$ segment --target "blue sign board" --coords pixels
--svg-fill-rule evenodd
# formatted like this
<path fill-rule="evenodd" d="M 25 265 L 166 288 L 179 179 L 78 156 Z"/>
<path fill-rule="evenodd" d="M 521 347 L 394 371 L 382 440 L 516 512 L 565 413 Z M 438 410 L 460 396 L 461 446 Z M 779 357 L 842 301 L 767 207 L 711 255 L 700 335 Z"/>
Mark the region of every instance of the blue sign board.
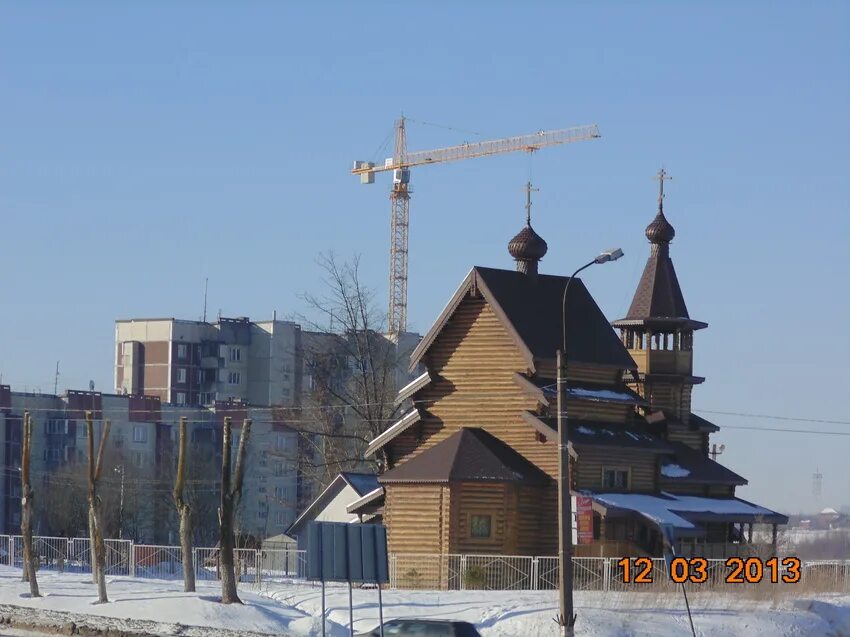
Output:
<path fill-rule="evenodd" d="M 382 525 L 328 522 L 309 522 L 307 529 L 306 539 L 307 569 L 307 579 L 326 581 L 334 581 L 381 584 L 389 581 L 386 527 Z"/>

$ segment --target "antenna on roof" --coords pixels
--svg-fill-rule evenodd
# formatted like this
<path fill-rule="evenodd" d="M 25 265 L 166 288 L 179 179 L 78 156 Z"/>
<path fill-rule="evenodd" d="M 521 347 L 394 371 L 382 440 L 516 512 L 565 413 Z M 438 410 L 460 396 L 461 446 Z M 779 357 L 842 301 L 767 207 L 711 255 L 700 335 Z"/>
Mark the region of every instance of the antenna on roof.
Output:
<path fill-rule="evenodd" d="M 59 362 L 57 359 L 56 366 L 54 385 L 54 395 L 58 395 L 58 385 L 60 373 L 59 370 Z"/>
<path fill-rule="evenodd" d="M 208 281 L 208 277 L 205 277 L 204 297 L 203 314 L 202 322 L 206 322 L 207 310 L 207 303 Z"/>

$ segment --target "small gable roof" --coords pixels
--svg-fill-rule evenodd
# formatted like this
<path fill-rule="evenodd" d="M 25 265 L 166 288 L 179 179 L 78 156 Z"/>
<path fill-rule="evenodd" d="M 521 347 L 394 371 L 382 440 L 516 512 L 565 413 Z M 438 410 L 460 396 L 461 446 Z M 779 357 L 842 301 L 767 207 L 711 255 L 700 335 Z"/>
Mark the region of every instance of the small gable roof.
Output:
<path fill-rule="evenodd" d="M 531 370 L 535 369 L 534 360 L 554 360 L 556 350 L 562 347 L 563 337 L 561 320 L 563 296 L 569 277 L 542 275 L 532 278 L 520 272 L 476 266 L 469 273 L 435 323 L 411 355 L 411 369 L 414 369 L 463 299 L 473 289 L 478 289 L 516 341 Z M 566 324 L 569 362 L 589 363 L 626 369 L 636 369 L 636 365 L 581 280 L 577 278 L 570 286 L 566 303 Z"/>
<path fill-rule="evenodd" d="M 499 439 L 481 428 L 462 428 L 444 440 L 379 477 L 379 482 L 383 484 L 404 483 L 442 483 L 458 481 L 471 482 L 519 482 L 537 484 L 545 484 L 551 480 L 546 474 Z"/>
<path fill-rule="evenodd" d="M 342 472 L 341 475 L 345 480 L 361 497 L 379 488 L 377 480 L 377 475 L 368 473 Z"/>

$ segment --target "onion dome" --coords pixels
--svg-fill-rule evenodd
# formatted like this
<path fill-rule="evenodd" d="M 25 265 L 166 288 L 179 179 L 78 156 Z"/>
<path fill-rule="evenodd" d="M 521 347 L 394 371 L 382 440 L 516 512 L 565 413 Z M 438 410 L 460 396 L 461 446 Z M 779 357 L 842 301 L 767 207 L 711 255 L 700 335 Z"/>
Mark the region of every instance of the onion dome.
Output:
<path fill-rule="evenodd" d="M 508 251 L 513 258 L 518 261 L 537 261 L 543 258 L 547 252 L 548 248 L 546 241 L 535 232 L 529 223 L 517 234 L 511 239 L 508 245 Z"/>
<path fill-rule="evenodd" d="M 658 213 L 651 223 L 646 227 L 645 234 L 649 241 L 655 244 L 670 243 L 675 236 L 675 229 L 666 218 L 660 204 Z"/>

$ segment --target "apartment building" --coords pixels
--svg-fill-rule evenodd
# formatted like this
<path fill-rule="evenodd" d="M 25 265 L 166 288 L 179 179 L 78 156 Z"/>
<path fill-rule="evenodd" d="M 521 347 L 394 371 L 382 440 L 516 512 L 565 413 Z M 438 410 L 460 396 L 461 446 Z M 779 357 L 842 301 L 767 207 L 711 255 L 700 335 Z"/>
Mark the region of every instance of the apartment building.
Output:
<path fill-rule="evenodd" d="M 103 494 L 107 535 L 151 543 L 176 543 L 178 523 L 170 495 L 173 484 L 179 419 L 188 418 L 189 447 L 187 496 L 191 499 L 195 513 L 196 541 L 213 545 L 218 539 L 218 516 L 223 417 L 232 417 L 235 431 L 234 460 L 243 419 L 252 418 L 252 433 L 247 450 L 243 494 L 237 516 L 240 534 L 260 538 L 283 532 L 296 517 L 299 486 L 297 462 L 299 435 L 287 426 L 276 408 L 251 408 L 239 401 L 220 401 L 206 408 L 163 404 L 158 397 L 122 395 L 70 390 L 61 395 L 13 392 L 9 386 L 0 386 L 0 533 L 20 533 L 21 497 L 20 457 L 23 416 L 29 411 L 33 421 L 31 479 L 35 493 L 35 533 L 45 535 L 86 535 L 87 504 L 85 490 L 88 461 L 85 411 L 92 410 L 96 440 L 100 438 L 106 418 L 111 424 L 104 457 Z"/>
<path fill-rule="evenodd" d="M 115 389 L 118 394 L 158 396 L 162 402 L 183 406 L 213 405 L 216 401 L 239 400 L 255 405 L 296 405 L 301 388 L 299 357 L 301 336 L 300 326 L 293 322 L 276 320 L 253 322 L 248 317 L 222 318 L 212 323 L 171 318 L 117 320 L 115 330 L 116 357 L 115 366 Z"/>

